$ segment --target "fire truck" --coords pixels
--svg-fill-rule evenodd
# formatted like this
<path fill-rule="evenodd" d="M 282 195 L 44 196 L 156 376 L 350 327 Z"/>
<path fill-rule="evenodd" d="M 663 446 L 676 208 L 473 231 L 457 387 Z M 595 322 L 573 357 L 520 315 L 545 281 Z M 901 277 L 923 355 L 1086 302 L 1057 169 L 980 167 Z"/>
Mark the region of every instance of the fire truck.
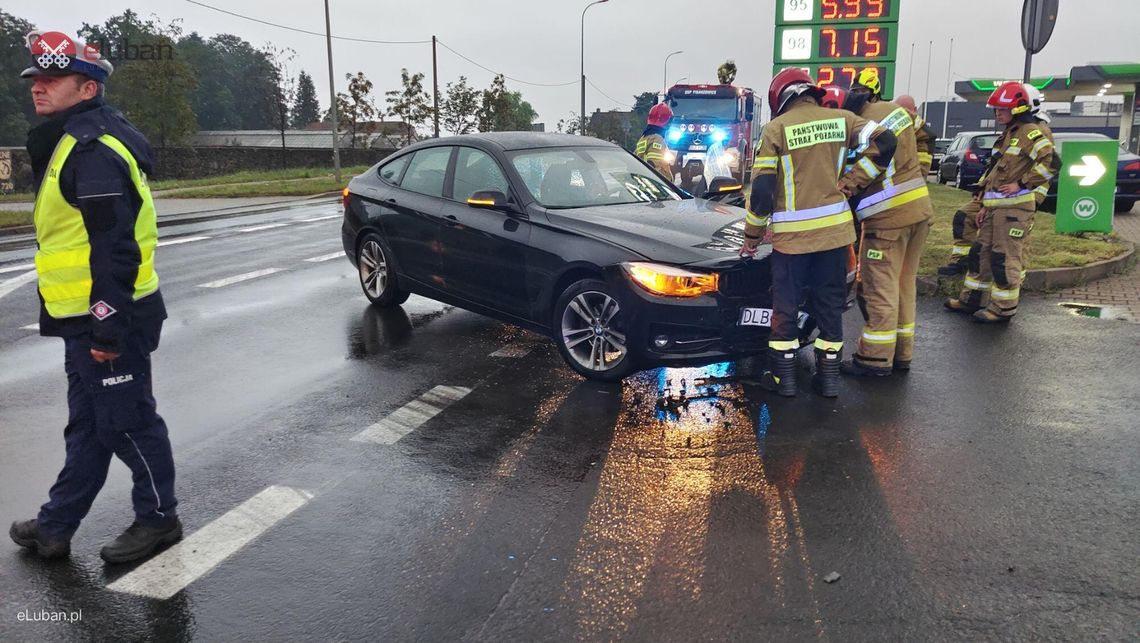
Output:
<path fill-rule="evenodd" d="M 675 176 L 679 176 L 679 185 L 684 189 L 699 195 L 710 180 L 710 172 L 722 173 L 726 166 L 734 178 L 747 182 L 759 133 L 760 103 L 752 89 L 730 85 L 675 85 L 668 90 L 665 97 L 674 113 L 672 121 L 665 135 Z M 716 163 L 720 168 L 706 167 L 707 163 Z"/>

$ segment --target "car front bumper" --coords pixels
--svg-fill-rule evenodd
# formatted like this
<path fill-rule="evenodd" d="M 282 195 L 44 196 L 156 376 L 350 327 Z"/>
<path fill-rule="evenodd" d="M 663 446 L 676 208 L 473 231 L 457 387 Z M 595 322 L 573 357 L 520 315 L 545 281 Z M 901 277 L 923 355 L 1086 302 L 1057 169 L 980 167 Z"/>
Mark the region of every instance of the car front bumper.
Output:
<path fill-rule="evenodd" d="M 614 267 L 607 271 L 606 280 L 615 286 L 626 320 L 627 330 L 627 348 L 639 367 L 662 366 L 696 366 L 755 355 L 766 350 L 771 328 L 739 325 L 743 308 L 772 308 L 771 282 L 768 260 L 764 258 L 742 263 L 737 267 L 721 273 L 720 292 L 689 298 L 657 296 L 649 293 L 631 281 L 622 268 Z"/>

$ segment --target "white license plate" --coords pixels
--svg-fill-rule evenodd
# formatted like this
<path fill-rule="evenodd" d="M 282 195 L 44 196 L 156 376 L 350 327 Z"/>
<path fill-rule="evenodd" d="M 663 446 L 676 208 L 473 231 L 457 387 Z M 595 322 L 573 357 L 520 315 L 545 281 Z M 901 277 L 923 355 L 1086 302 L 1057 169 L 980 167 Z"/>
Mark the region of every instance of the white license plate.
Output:
<path fill-rule="evenodd" d="M 743 326 L 754 326 L 771 327 L 772 310 L 765 308 L 741 308 L 741 316 L 739 324 Z"/>

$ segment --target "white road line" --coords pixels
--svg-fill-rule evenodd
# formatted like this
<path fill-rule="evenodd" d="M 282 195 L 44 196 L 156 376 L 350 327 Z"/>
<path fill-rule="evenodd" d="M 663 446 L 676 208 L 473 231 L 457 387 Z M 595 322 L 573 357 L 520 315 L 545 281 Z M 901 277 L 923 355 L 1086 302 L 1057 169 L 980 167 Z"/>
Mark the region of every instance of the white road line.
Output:
<path fill-rule="evenodd" d="M 26 271 L 24 270 L 34 269 L 34 264 L 31 263 L 27 264 L 23 264 L 11 266 L 0 268 L 0 274 L 9 272 Z"/>
<path fill-rule="evenodd" d="M 511 343 L 490 354 L 490 357 L 513 358 L 519 358 L 524 357 L 530 353 L 534 346 L 529 344 L 515 343 Z"/>
<path fill-rule="evenodd" d="M 313 263 L 329 261 L 338 258 L 345 257 L 345 253 L 341 251 L 336 252 L 306 259 L 304 261 Z"/>
<path fill-rule="evenodd" d="M 29 283 L 36 280 L 37 274 L 35 270 L 31 270 L 23 274 L 12 278 L 6 281 L 0 282 L 0 298 L 9 294 L 25 284 Z"/>
<path fill-rule="evenodd" d="M 312 218 L 302 219 L 298 220 L 301 222 L 317 222 L 336 218 L 340 218 L 344 215 L 340 214 L 332 214 L 334 215 L 329 215 Z"/>
<path fill-rule="evenodd" d="M 184 237 L 179 237 L 158 241 L 157 246 L 161 247 L 205 240 L 212 239 L 208 236 L 188 236 Z"/>
<path fill-rule="evenodd" d="M 278 223 L 274 223 L 238 229 L 237 232 L 242 233 L 248 233 L 270 229 L 287 226 L 287 223 L 279 222 Z"/>
<path fill-rule="evenodd" d="M 311 492 L 282 486 L 270 486 L 256 495 L 155 557 L 146 562 L 108 586 L 108 590 L 163 600 L 169 599 L 192 583 L 209 573 L 229 557 L 308 502 L 313 496 Z"/>
<path fill-rule="evenodd" d="M 276 273 L 284 270 L 280 268 L 269 268 L 222 279 L 197 285 L 198 287 L 209 288 L 219 288 Z"/>
<path fill-rule="evenodd" d="M 352 438 L 353 441 L 380 444 L 393 444 L 471 392 L 470 387 L 436 386 L 431 390 L 400 408 Z"/>
<path fill-rule="evenodd" d="M 26 326 L 21 327 L 21 330 L 27 330 L 38 331 L 39 329 L 39 325 L 38 323 L 34 323 Z"/>

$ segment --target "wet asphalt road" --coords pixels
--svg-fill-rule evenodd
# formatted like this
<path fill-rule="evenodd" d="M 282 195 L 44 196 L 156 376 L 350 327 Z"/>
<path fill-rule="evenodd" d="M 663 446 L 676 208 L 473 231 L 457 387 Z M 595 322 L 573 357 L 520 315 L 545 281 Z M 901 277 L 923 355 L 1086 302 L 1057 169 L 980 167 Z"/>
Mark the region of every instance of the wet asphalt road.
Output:
<path fill-rule="evenodd" d="M 827 403 L 805 392 L 795 400 L 777 399 L 747 383 L 749 363 L 642 372 L 618 387 L 585 383 L 563 366 L 549 340 L 417 297 L 395 311 L 369 308 L 344 257 L 314 261 L 340 251 L 338 225 L 326 206 L 162 231 L 164 238 L 210 236 L 159 250 L 159 269 L 171 314 L 155 363 L 156 393 L 174 441 L 181 514 L 189 535 L 225 520 L 268 489 L 294 489 L 300 505 L 168 599 L 145 598 L 107 588 L 133 568 L 103 567 L 97 549 L 130 522 L 129 474 L 119 463 L 75 540 L 71 561 L 48 565 L 0 542 L 0 640 L 653 640 L 1135 640 L 1140 631 L 1140 325 L 1078 317 L 1033 299 L 1009 328 L 980 328 L 922 301 L 915 371 L 883 381 L 845 381 L 841 400 Z M 35 321 L 32 286 L 26 284 L 0 300 L 0 520 L 34 516 L 62 462 L 65 413 L 61 342 L 20 328 Z M 412 430 L 379 443 L 352 439 L 440 385 L 470 391 Z M 83 612 L 75 623 L 20 622 L 20 613 Z M 214 289 L 199 285 L 272 267 L 280 272 Z M 690 404 L 662 408 L 664 394 L 677 398 L 683 385 Z M 853 337 L 861 321 L 853 310 L 846 319 Z M 7 253 L 0 267 L 19 265 L 19 253 Z"/>

